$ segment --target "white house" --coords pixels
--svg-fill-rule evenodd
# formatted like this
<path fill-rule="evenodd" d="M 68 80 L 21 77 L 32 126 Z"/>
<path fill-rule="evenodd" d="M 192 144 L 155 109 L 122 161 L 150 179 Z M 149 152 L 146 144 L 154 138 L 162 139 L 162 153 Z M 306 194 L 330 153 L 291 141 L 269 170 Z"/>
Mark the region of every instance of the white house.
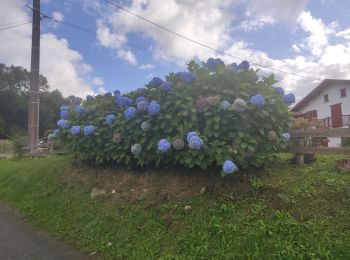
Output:
<path fill-rule="evenodd" d="M 350 127 L 350 80 L 327 79 L 322 82 L 292 108 L 290 111 L 300 113 L 305 119 L 316 119 L 327 127 L 333 128 L 342 127 Z M 330 138 L 330 146 L 340 146 L 340 138 Z"/>

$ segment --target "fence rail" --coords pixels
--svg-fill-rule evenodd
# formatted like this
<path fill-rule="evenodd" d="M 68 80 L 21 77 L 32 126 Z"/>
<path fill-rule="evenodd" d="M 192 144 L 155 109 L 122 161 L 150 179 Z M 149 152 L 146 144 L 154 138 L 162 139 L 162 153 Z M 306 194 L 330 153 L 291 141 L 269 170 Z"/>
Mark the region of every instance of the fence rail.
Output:
<path fill-rule="evenodd" d="M 294 145 L 290 147 L 289 151 L 297 155 L 297 165 L 304 165 L 304 155 L 307 154 L 350 154 L 350 147 L 324 147 L 316 145 L 320 142 L 311 141 L 318 138 L 337 137 L 350 137 L 350 128 L 335 128 L 333 129 L 318 130 L 296 131 L 292 131 L 291 134 L 293 138 Z"/>
<path fill-rule="evenodd" d="M 14 154 L 13 145 L 12 143 L 0 143 L 0 157 L 6 157 Z"/>
<path fill-rule="evenodd" d="M 339 115 L 341 116 L 336 116 L 319 119 L 316 120 L 323 126 L 328 128 L 337 127 L 350 126 L 350 115 Z M 338 124 L 339 125 L 333 125 L 334 123 L 335 120 Z"/>

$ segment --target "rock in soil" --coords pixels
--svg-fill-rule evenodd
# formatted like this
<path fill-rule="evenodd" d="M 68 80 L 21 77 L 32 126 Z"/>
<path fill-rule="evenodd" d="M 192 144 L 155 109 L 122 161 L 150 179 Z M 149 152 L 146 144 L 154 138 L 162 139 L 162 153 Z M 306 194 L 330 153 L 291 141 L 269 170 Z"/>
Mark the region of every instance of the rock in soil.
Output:
<path fill-rule="evenodd" d="M 185 206 L 184 209 L 187 213 L 188 212 L 192 211 L 192 207 L 190 206 Z"/>
<path fill-rule="evenodd" d="M 91 199 L 97 198 L 96 197 L 101 195 L 105 195 L 107 194 L 106 190 L 97 188 L 93 188 L 90 195 L 91 197 Z"/>

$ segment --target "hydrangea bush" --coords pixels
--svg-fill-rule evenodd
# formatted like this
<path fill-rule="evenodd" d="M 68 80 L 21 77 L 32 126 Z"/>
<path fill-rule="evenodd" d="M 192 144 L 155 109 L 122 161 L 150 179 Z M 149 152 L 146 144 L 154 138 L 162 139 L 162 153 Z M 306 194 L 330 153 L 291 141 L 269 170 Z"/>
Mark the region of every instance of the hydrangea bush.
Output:
<path fill-rule="evenodd" d="M 57 136 L 74 156 L 98 165 L 110 163 L 125 165 L 158 165 L 165 164 L 180 165 L 191 168 L 197 166 L 204 168 L 215 166 L 227 175 L 242 169 L 253 167 L 261 167 L 274 153 L 282 150 L 290 139 L 288 106 L 295 100 L 294 95 L 284 93 L 283 89 L 274 87 L 275 81 L 273 75 L 258 80 L 257 71 L 249 67 L 249 63 L 233 64 L 226 66 L 220 59 L 209 59 L 207 63 L 197 64 L 193 61 L 188 64 L 188 71 L 168 74 L 164 79 L 154 78 L 142 88 L 122 95 L 119 91 L 114 91 L 114 95 L 98 95 L 82 101 L 74 100 L 70 106 L 63 106 L 61 110 L 62 118 L 58 122 Z"/>

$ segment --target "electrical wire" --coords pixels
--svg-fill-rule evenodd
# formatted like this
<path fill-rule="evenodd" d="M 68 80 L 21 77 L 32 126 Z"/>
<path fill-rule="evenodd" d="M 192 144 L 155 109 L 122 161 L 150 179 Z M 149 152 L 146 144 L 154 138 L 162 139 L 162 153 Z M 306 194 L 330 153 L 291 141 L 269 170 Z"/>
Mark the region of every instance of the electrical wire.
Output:
<path fill-rule="evenodd" d="M 162 25 L 156 23 L 133 12 L 115 3 L 108 0 L 101 0 L 118 8 L 119 9 L 144 21 L 153 25 L 178 37 L 182 38 L 193 43 L 221 54 L 232 58 L 237 59 L 242 61 L 246 59 L 227 53 L 200 42 L 192 39 L 188 37 L 174 31 Z M 274 71 L 299 77 L 319 81 L 321 81 L 321 79 L 313 77 L 306 76 L 298 74 L 285 71 L 268 66 L 260 64 L 254 62 L 250 62 L 250 66 L 251 65 L 265 69 L 268 69 Z"/>
<path fill-rule="evenodd" d="M 221 54 L 242 61 L 246 60 L 246 59 L 236 56 L 214 48 L 210 46 L 192 39 L 188 37 L 178 33 L 168 28 L 158 24 L 131 11 L 115 3 L 108 0 L 101 0 L 118 8 L 119 9 L 136 17 L 144 21 L 164 30 L 170 33 L 193 43 Z M 248 60 L 251 66 L 253 66 L 278 72 L 302 78 L 309 79 L 316 81 L 323 81 L 319 78 L 302 75 L 286 71 L 254 62 Z M 91 29 L 70 23 L 69 22 L 59 21 L 41 12 L 44 19 L 46 18 L 51 20 L 57 23 L 61 23 L 74 28 L 80 30 L 87 32 L 92 33 L 100 37 L 103 36 L 102 35 Z M 128 42 L 128 45 L 141 49 L 149 50 L 147 47 L 140 45 Z M 170 58 L 168 55 L 162 54 L 160 51 L 160 55 L 165 57 Z M 26 5 L 29 9 L 34 10 L 31 6 Z"/>
<path fill-rule="evenodd" d="M 0 24 L 0 27 L 5 26 L 16 24 L 21 23 L 28 22 L 32 20 L 27 19 L 25 20 L 11 22 L 4 24 Z"/>
<path fill-rule="evenodd" d="M 21 26 L 27 24 L 31 23 L 31 21 L 29 21 L 24 23 L 23 23 L 11 26 L 9 26 L 4 28 L 0 28 L 0 32 L 1 31 L 13 28 Z"/>
<path fill-rule="evenodd" d="M 93 34 L 101 38 L 103 36 L 102 34 L 97 32 L 94 30 L 78 25 L 68 22 L 57 20 L 50 16 L 40 11 L 40 15 L 41 14 L 43 19 L 48 19 L 54 22 L 63 24 L 64 25 L 69 26 L 75 29 L 83 31 L 89 33 Z M 145 46 L 137 44 L 131 42 L 127 42 L 126 45 L 127 45 L 140 49 L 149 51 L 149 48 Z M 166 58 L 171 59 L 172 59 L 170 56 L 165 54 L 163 50 L 158 49 L 158 54 Z M 29 9 L 34 10 L 36 10 L 27 5 L 25 6 L 29 8 Z"/>

